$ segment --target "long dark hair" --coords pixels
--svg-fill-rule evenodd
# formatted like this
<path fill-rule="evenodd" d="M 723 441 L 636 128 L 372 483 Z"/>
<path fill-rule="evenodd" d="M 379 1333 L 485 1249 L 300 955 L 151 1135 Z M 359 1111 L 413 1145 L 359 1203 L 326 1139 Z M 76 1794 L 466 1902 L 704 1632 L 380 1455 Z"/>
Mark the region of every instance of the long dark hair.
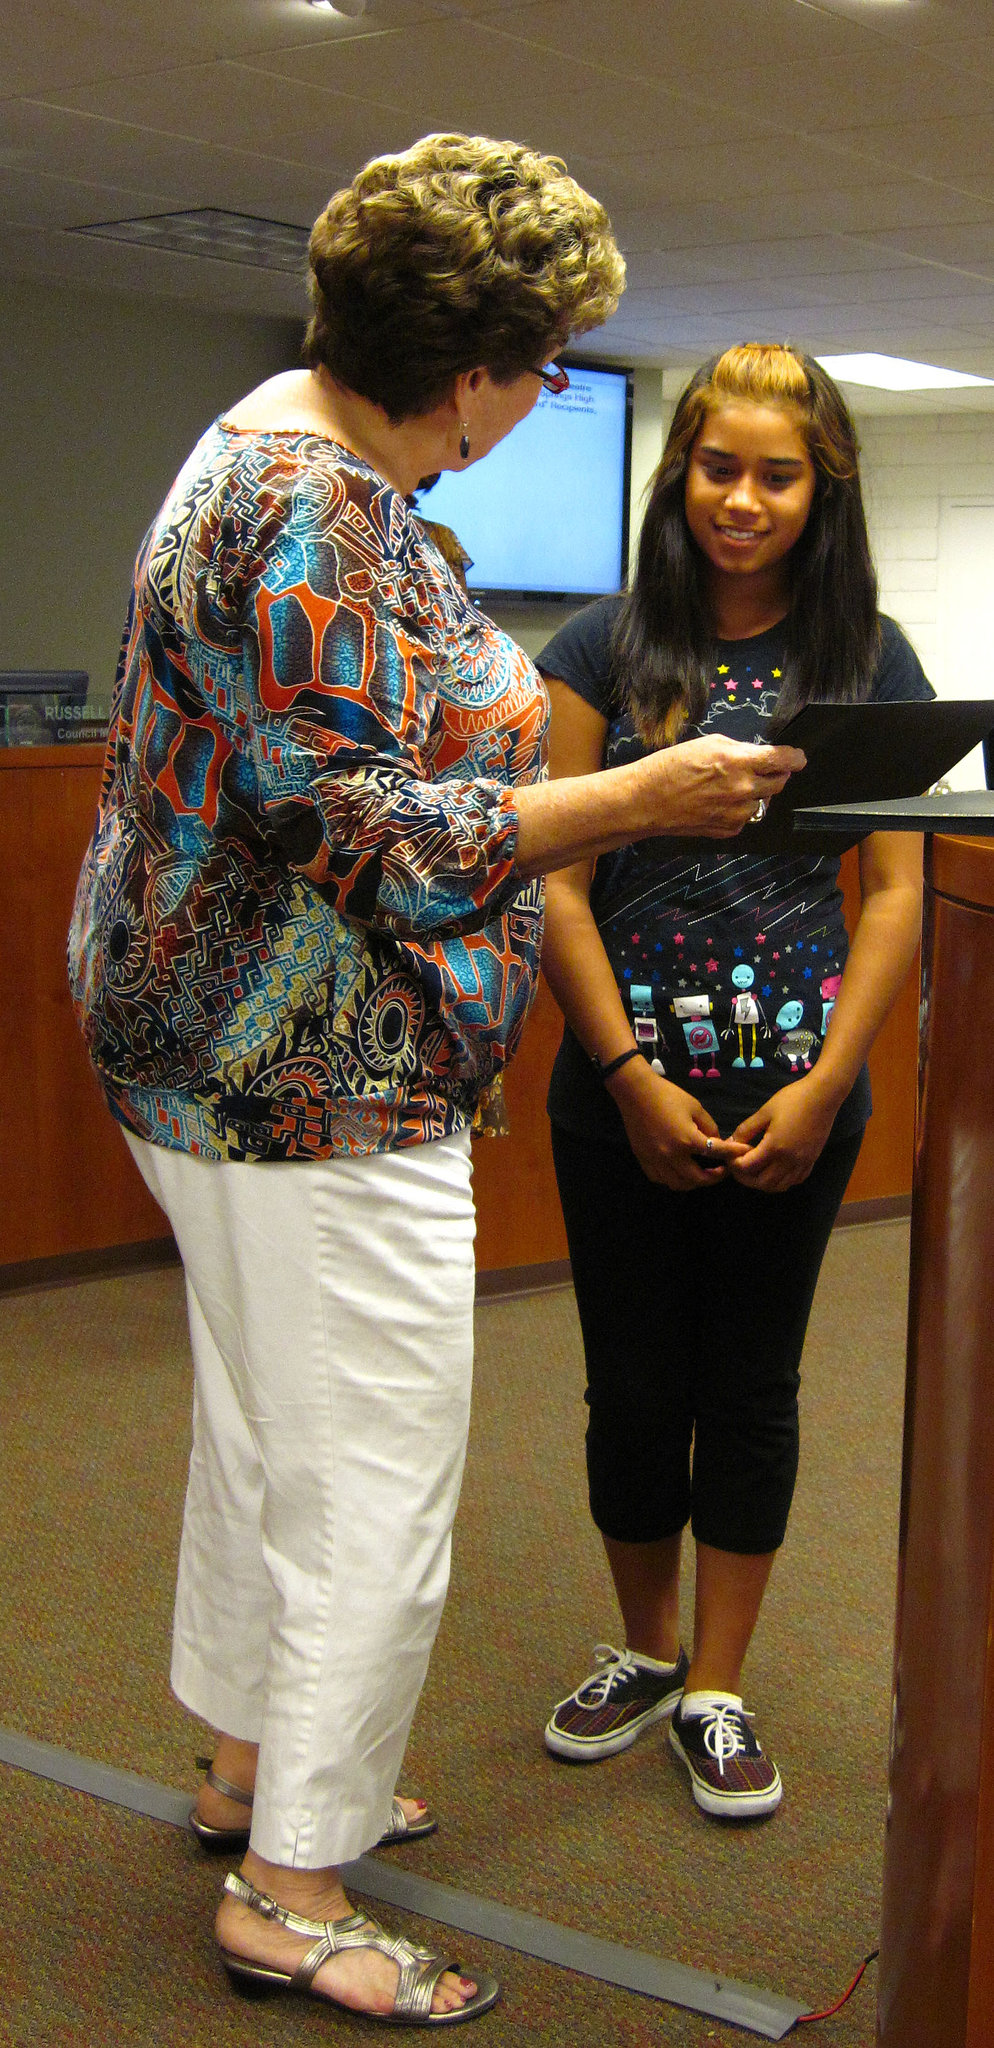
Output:
<path fill-rule="evenodd" d="M 690 535 L 685 513 L 685 479 L 691 450 L 707 414 L 724 403 L 743 399 L 793 408 L 816 471 L 815 492 L 806 525 L 789 556 L 790 579 L 783 681 L 778 706 L 777 721 L 811 701 L 858 701 L 868 695 L 878 654 L 877 581 L 870 550 L 860 484 L 856 428 L 837 386 L 812 357 L 782 345 L 748 344 L 728 349 L 700 367 L 680 397 L 653 482 L 639 544 L 636 570 L 614 627 L 613 659 L 622 697 L 641 735 L 655 745 L 674 738 L 685 717 L 699 723 L 705 715 L 709 685 L 708 662 L 716 633 L 705 558 Z"/>

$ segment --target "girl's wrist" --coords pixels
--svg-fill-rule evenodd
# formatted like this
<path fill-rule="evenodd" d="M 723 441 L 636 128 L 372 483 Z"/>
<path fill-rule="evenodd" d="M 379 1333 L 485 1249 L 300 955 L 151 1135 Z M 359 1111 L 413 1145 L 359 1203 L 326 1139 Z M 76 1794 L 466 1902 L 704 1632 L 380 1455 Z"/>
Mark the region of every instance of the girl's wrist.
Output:
<path fill-rule="evenodd" d="M 835 1112 L 846 1099 L 855 1083 L 856 1075 L 833 1073 L 828 1067 L 822 1072 L 824 1057 L 823 1053 L 811 1070 L 801 1078 L 809 1095 L 822 1099 Z"/>
<path fill-rule="evenodd" d="M 640 1048 L 633 1044 L 611 1057 L 603 1060 L 596 1054 L 590 1055 L 592 1064 L 601 1082 L 606 1083 L 625 1066 L 640 1057 Z"/>

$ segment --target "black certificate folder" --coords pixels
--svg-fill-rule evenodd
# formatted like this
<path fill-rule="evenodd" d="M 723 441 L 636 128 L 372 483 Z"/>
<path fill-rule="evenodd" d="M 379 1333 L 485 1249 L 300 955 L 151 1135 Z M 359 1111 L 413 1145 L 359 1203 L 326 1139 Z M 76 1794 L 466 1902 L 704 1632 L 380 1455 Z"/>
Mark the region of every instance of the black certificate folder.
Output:
<path fill-rule="evenodd" d="M 994 730 L 994 700 L 938 700 L 930 701 L 808 705 L 783 724 L 771 729 L 770 740 L 799 747 L 807 756 L 807 767 L 791 776 L 784 790 L 771 802 L 763 820 L 744 827 L 740 843 L 764 850 L 838 852 L 862 835 L 854 831 L 846 839 L 841 835 L 794 829 L 794 811 L 824 805 L 920 796 Z"/>

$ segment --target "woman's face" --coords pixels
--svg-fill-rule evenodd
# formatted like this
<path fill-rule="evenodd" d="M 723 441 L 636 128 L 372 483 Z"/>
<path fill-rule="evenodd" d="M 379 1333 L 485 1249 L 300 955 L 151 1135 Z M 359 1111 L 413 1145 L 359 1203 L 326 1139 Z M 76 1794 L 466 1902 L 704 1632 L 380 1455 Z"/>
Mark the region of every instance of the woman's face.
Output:
<path fill-rule="evenodd" d="M 769 573 L 785 561 L 804 529 L 814 496 L 816 472 L 803 436 L 799 415 L 789 404 L 732 401 L 715 408 L 706 417 L 691 448 L 685 484 L 685 511 L 691 535 L 716 572 L 736 577 Z"/>

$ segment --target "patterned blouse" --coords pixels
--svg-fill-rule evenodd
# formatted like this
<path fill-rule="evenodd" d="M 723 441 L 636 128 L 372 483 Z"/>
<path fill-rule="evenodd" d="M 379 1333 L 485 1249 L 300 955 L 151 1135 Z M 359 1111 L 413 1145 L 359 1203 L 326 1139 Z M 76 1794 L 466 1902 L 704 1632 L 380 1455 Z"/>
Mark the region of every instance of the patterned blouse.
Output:
<path fill-rule="evenodd" d="M 466 597 L 402 496 L 356 455 L 313 433 L 240 431 L 217 422 L 192 453 L 141 548 L 118 671 L 97 820 L 78 885 L 69 945 L 72 991 L 91 1056 L 115 1116 L 149 1141 L 214 1159 L 277 1160 L 368 1153 L 416 1143 L 461 1129 L 516 1045 L 534 992 L 541 933 L 542 887 L 517 873 L 514 786 L 545 776 L 546 691 L 532 664 Z"/>

